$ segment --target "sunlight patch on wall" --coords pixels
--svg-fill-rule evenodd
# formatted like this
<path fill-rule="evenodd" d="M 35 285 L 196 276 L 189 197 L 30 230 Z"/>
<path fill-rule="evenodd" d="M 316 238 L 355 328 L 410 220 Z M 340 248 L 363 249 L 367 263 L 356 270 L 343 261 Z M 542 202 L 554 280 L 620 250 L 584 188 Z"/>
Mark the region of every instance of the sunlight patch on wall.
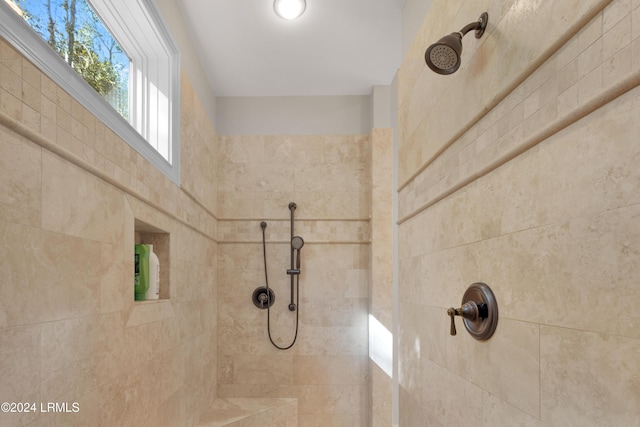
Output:
<path fill-rule="evenodd" d="M 369 358 L 373 361 L 392 379 L 393 343 L 393 337 L 391 332 L 371 314 L 369 314 Z"/>

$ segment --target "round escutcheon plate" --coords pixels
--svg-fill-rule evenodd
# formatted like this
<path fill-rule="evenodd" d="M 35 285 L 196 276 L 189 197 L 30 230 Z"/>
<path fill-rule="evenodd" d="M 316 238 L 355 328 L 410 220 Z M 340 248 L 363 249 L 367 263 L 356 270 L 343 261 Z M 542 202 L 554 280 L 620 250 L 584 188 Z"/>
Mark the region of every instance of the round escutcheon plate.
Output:
<path fill-rule="evenodd" d="M 486 304 L 486 311 L 484 310 L 483 314 L 475 320 L 463 319 L 464 325 L 473 338 L 480 340 L 488 340 L 492 336 L 496 329 L 498 320 L 498 308 L 497 301 L 490 287 L 486 284 L 481 282 L 471 284 L 464 294 L 462 300 L 462 306 L 467 302 L 472 301 L 479 305 Z"/>

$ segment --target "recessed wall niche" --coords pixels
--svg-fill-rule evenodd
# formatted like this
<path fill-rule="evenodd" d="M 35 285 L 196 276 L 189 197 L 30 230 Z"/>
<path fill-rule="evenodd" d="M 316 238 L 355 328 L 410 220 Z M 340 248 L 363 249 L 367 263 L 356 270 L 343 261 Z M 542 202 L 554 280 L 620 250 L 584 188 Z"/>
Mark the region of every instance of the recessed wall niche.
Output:
<path fill-rule="evenodd" d="M 138 219 L 135 219 L 134 228 L 135 233 L 134 240 L 135 244 L 153 244 L 153 252 L 157 255 L 160 265 L 160 289 L 159 300 L 170 299 L 170 233 Z M 148 301 L 138 301 L 135 303 L 144 303 Z"/>

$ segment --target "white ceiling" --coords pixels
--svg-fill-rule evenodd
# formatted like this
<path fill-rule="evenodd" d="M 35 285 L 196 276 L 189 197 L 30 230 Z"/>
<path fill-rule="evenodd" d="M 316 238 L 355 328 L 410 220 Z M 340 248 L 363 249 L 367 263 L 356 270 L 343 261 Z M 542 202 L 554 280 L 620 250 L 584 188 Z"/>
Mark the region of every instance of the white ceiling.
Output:
<path fill-rule="evenodd" d="M 201 61 L 216 96 L 311 96 L 334 95 L 369 95 L 373 85 L 389 85 L 401 62 L 401 20 L 403 0 L 307 0 L 306 12 L 298 19 L 291 21 L 281 19 L 273 12 L 273 0 L 177 0 L 196 44 L 201 53 Z"/>

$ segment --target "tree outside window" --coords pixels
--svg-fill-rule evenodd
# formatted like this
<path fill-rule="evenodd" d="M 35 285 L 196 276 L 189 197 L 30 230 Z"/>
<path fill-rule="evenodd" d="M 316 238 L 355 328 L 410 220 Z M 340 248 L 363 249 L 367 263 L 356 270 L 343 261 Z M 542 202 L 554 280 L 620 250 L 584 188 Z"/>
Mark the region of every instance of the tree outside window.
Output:
<path fill-rule="evenodd" d="M 22 17 L 47 43 L 57 53 L 98 93 L 109 102 L 118 113 L 128 120 L 129 116 L 129 69 L 130 61 L 118 43 L 104 25 L 91 6 L 84 0 L 12 0 L 21 12 Z"/>

